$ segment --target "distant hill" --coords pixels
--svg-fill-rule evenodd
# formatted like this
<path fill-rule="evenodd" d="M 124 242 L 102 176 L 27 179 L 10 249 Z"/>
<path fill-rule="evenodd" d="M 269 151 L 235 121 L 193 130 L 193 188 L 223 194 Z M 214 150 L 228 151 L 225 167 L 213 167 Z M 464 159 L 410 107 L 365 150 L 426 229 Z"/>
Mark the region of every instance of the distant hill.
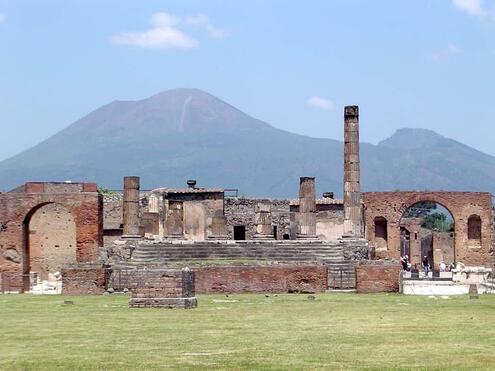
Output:
<path fill-rule="evenodd" d="M 343 143 L 335 140 L 312 138 L 283 131 L 251 117 L 207 93 L 194 89 L 174 89 L 137 101 L 116 101 L 99 108 L 38 145 L 0 163 L 0 189 L 7 190 L 27 181 L 54 181 L 77 180 L 94 181 L 104 188 L 121 189 L 123 175 L 141 175 L 143 188 L 184 186 L 186 179 L 197 178 L 199 186 L 237 188 L 246 196 L 297 197 L 299 176 L 316 176 L 318 192 L 335 191 L 337 195 L 342 194 Z M 362 143 L 362 181 L 364 190 L 418 190 L 431 189 L 487 191 L 495 192 L 495 158 L 428 130 L 418 129 L 402 129 L 377 145 Z"/>

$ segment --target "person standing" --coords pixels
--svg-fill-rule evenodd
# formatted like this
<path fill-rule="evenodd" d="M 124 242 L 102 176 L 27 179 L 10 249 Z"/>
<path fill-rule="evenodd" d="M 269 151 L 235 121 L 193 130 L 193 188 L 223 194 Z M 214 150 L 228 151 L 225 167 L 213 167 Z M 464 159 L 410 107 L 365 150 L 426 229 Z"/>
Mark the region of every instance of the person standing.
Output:
<path fill-rule="evenodd" d="M 428 276 L 430 268 L 428 257 L 425 255 L 422 262 L 424 271 L 425 273 L 425 277 L 428 278 Z"/>

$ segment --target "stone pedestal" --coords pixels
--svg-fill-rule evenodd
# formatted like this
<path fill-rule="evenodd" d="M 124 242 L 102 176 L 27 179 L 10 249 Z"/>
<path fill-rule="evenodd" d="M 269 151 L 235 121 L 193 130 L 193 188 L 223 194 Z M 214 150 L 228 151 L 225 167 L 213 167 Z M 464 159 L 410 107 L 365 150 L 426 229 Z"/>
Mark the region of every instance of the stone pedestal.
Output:
<path fill-rule="evenodd" d="M 299 202 L 298 225 L 298 232 L 296 235 L 296 239 L 316 239 L 316 202 L 315 181 L 315 177 L 300 177 Z"/>
<path fill-rule="evenodd" d="M 177 308 L 188 309 L 197 307 L 197 300 L 195 296 L 195 272 L 185 267 L 182 271 L 174 270 L 155 270 L 151 269 L 140 272 L 143 276 L 142 284 L 132 290 L 132 297 L 129 302 L 129 306 L 133 308 L 153 307 L 164 308 Z"/>

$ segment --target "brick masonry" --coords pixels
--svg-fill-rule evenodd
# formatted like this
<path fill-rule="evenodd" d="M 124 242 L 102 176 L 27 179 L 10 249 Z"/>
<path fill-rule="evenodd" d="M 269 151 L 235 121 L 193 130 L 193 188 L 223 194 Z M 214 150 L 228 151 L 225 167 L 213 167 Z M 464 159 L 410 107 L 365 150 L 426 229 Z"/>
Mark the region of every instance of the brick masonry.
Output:
<path fill-rule="evenodd" d="M 384 265 L 380 264 L 381 265 L 359 265 L 356 269 L 356 288 L 358 293 L 368 293 L 391 292 L 397 292 L 399 289 L 399 274 L 401 267 L 395 264 L 388 264 Z"/>
<path fill-rule="evenodd" d="M 129 302 L 129 306 L 133 308 L 153 307 L 166 308 L 181 308 L 185 309 L 194 308 L 198 305 L 195 296 L 195 273 L 187 268 L 182 270 L 174 269 L 144 270 L 139 270 L 135 272 L 136 285 L 132 290 L 132 297 Z"/>
<path fill-rule="evenodd" d="M 66 268 L 62 269 L 62 294 L 67 295 L 99 295 L 104 293 L 106 289 L 106 284 L 108 271 L 101 267 L 82 267 L 80 268 Z"/>
<path fill-rule="evenodd" d="M 438 203 L 447 208 L 454 218 L 455 230 L 454 252 L 456 261 L 469 266 L 493 266 L 493 252 L 492 248 L 493 232 L 493 212 L 492 197 L 490 193 L 478 192 L 375 192 L 371 193 L 363 193 L 363 197 L 366 231 L 366 237 L 373 245 L 377 245 L 375 238 L 374 224 L 375 218 L 380 217 L 387 219 L 387 231 L 388 239 L 387 248 L 376 251 L 376 258 L 393 258 L 398 259 L 400 254 L 400 222 L 405 211 L 414 204 L 424 201 L 432 201 Z M 474 214 L 480 217 L 482 222 L 481 233 L 481 239 L 477 245 L 468 240 L 468 218 Z"/>
<path fill-rule="evenodd" d="M 228 267 L 207 267 L 195 268 L 196 276 L 196 292 L 201 293 L 257 293 L 261 292 L 274 293 L 290 293 L 295 292 L 316 293 L 325 292 L 327 288 L 327 267 L 323 266 L 234 266 Z"/>

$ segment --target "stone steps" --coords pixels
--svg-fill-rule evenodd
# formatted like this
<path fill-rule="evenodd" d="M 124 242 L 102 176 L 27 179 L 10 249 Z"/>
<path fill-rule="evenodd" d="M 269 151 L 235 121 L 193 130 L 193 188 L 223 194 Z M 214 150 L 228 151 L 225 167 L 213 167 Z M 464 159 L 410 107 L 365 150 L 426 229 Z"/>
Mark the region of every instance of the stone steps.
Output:
<path fill-rule="evenodd" d="M 190 243 L 161 243 L 139 244 L 133 253 L 133 262 L 140 263 L 148 263 L 161 261 L 165 263 L 170 262 L 188 260 L 250 260 L 273 261 L 306 261 L 310 262 L 329 261 L 339 261 L 343 260 L 343 256 L 342 247 L 338 244 L 331 245 L 322 243 L 318 242 L 299 244 L 301 243 L 266 243 L 262 244 L 258 242 L 252 244 L 248 243 L 224 243 L 212 242 Z"/>

